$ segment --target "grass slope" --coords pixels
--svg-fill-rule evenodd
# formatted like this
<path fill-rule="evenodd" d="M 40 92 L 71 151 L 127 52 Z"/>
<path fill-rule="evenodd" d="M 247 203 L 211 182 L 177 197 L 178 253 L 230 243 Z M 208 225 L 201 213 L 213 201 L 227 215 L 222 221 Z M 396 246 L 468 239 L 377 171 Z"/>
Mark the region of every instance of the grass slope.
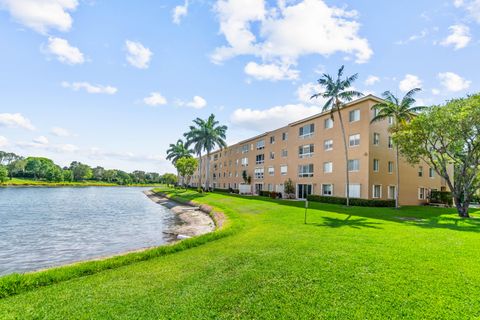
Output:
<path fill-rule="evenodd" d="M 0 300 L 0 319 L 32 318 L 121 319 L 232 319 L 249 318 L 264 319 L 277 318 L 293 319 L 333 318 L 340 319 L 428 319 L 463 319 L 480 317 L 480 222 L 475 219 L 460 221 L 450 209 L 412 207 L 399 210 L 387 208 L 363 208 L 311 203 L 307 225 L 303 224 L 303 203 L 250 197 L 246 198 L 217 194 L 199 195 L 192 191 L 174 193 L 173 195 L 211 205 L 224 211 L 242 230 L 232 235 L 190 249 L 40 288 Z"/>

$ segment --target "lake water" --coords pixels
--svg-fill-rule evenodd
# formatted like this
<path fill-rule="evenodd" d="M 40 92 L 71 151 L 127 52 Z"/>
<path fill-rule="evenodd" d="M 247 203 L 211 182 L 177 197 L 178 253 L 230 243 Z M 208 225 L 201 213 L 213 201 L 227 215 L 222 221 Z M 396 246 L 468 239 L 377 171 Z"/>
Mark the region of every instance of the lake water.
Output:
<path fill-rule="evenodd" d="M 83 187 L 81 188 L 0 188 L 0 275 L 16 272 L 26 272 L 88 259 L 112 255 L 132 250 L 164 244 L 168 241 L 168 236 L 162 232 L 179 221 L 172 212 L 148 199 L 143 193 L 146 188 L 98 187 Z"/>

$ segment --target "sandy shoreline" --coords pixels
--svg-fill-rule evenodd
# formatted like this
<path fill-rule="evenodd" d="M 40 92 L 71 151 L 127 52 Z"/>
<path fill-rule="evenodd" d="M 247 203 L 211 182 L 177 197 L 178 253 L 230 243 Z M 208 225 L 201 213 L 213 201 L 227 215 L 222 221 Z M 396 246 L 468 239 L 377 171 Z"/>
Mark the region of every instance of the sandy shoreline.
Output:
<path fill-rule="evenodd" d="M 144 191 L 144 194 L 150 199 L 156 203 L 166 207 L 177 215 L 183 223 L 181 225 L 175 226 L 165 231 L 164 232 L 173 236 L 176 240 L 197 236 L 211 232 L 215 230 L 215 224 L 213 220 L 209 215 L 202 211 L 197 207 L 178 203 L 167 198 L 161 196 L 151 191 Z"/>

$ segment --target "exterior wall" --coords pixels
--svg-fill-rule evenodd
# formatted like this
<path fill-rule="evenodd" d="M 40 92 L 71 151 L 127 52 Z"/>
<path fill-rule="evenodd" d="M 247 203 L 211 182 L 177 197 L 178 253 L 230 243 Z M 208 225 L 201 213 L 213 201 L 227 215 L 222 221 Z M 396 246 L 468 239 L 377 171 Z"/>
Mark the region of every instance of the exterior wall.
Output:
<path fill-rule="evenodd" d="M 212 153 L 210 163 L 211 170 L 210 187 L 225 189 L 231 188 L 238 189 L 238 185 L 243 183 L 242 173 L 244 169 L 252 178 L 252 190 L 254 193 L 257 184 L 264 190 L 280 191 L 286 179 L 291 179 L 296 187 L 300 184 L 312 185 L 313 194 L 321 194 L 323 184 L 333 184 L 333 196 L 344 197 L 346 193 L 344 146 L 337 113 L 334 113 L 334 124 L 332 128 L 325 129 L 325 119 L 331 118 L 329 113 L 323 113 L 290 124 L 286 126 L 260 135 Z M 370 122 L 373 116 L 372 106 L 382 100 L 373 96 L 368 96 L 345 105 L 341 112 L 346 133 L 347 145 L 349 144 L 349 135 L 360 134 L 360 145 L 348 147 L 349 159 L 359 160 L 359 171 L 350 172 L 350 185 L 360 185 L 360 198 L 374 199 L 373 185 L 381 185 L 381 199 L 389 199 L 388 186 L 396 186 L 396 172 L 394 166 L 392 174 L 388 172 L 388 162 L 391 161 L 395 167 L 395 150 L 388 147 L 389 127 L 387 120 L 371 124 Z M 427 202 L 418 198 L 419 187 L 425 188 L 426 193 L 431 189 L 441 189 L 445 185 L 440 177 L 435 173 L 433 178 L 429 177 L 429 167 L 425 164 L 420 164 L 423 168 L 423 177 L 418 176 L 418 166 L 412 166 L 401 160 L 400 167 L 401 184 L 400 189 L 401 205 L 415 205 Z M 313 177 L 299 177 L 299 166 L 313 164 Z M 313 144 L 314 153 L 302 159 L 299 155 L 299 146 Z M 300 128 L 314 124 L 314 133 L 303 137 L 299 136 Z M 360 110 L 360 120 L 349 122 L 349 113 L 354 110 Z M 202 183 L 205 187 L 206 156 L 202 156 Z M 333 149 L 328 151 L 324 150 L 324 140 L 333 140 Z M 331 173 L 324 173 L 324 162 L 330 162 L 334 165 Z M 380 133 L 380 145 L 373 145 L 373 133 Z M 255 169 L 264 169 L 263 178 L 255 177 Z M 373 170 L 373 160 L 378 158 L 379 164 L 378 173 Z M 264 163 L 256 163 L 256 156 L 264 154 Z M 198 172 L 192 179 L 192 186 L 198 186 Z M 287 174 L 281 175 L 280 168 L 285 165 L 289 168 Z M 264 149 L 257 149 L 257 142 L 264 140 Z M 248 165 L 242 165 L 242 158 L 248 158 Z M 269 174 L 269 167 L 274 168 L 274 175 Z M 282 157 L 282 150 L 286 150 L 288 155 Z M 287 133 L 287 140 L 282 139 L 283 133 Z M 270 158 L 270 153 L 274 153 L 274 158 Z"/>

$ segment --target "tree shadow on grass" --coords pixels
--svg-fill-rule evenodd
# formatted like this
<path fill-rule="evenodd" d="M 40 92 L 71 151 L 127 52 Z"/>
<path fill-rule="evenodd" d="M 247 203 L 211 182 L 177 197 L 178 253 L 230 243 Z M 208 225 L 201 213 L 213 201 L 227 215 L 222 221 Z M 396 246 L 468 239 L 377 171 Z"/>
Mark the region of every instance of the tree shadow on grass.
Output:
<path fill-rule="evenodd" d="M 333 228 L 348 227 L 356 229 L 366 228 L 379 229 L 383 229 L 375 225 L 379 225 L 380 223 L 370 221 L 366 218 L 352 219 L 351 214 L 345 219 L 327 217 L 323 217 L 324 223 L 308 223 L 306 224 L 321 227 L 328 227 Z"/>

